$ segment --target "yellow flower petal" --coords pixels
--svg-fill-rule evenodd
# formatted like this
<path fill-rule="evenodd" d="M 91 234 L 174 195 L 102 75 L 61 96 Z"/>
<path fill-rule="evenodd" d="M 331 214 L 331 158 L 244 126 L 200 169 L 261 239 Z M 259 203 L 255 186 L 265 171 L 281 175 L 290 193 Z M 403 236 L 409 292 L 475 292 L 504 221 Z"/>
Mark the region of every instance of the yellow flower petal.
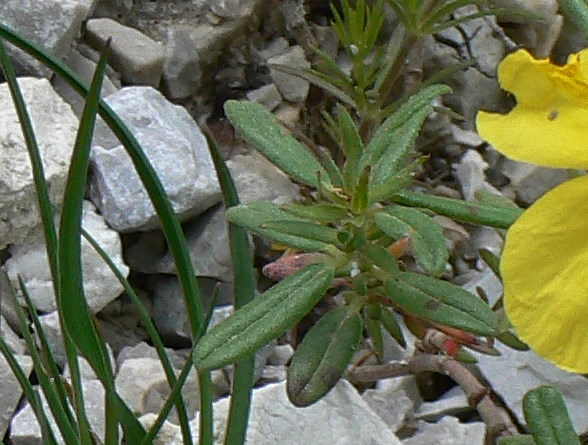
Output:
<path fill-rule="evenodd" d="M 534 59 L 526 50 L 519 50 L 507 56 L 498 66 L 498 76 L 501 87 L 515 96 L 518 104 L 506 115 L 484 112 L 478 112 L 476 123 L 479 134 L 498 150 L 510 158 L 543 166 L 571 168 L 588 168 L 588 49 L 569 56 L 566 66 L 555 66 L 547 59 Z"/>
<path fill-rule="evenodd" d="M 505 290 L 505 310 L 520 338 L 526 342 L 541 356 L 570 371 L 588 374 L 588 176 L 583 176 L 560 185 L 543 196 L 522 215 L 508 231 L 501 261 L 501 269 Z"/>

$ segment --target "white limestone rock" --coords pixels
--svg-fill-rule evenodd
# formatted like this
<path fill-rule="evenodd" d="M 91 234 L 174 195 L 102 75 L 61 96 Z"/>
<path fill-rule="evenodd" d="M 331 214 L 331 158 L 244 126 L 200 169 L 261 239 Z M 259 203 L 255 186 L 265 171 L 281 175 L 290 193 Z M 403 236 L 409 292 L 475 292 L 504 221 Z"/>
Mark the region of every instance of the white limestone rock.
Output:
<path fill-rule="evenodd" d="M 297 76 L 280 71 L 276 68 L 272 68 L 272 65 L 284 65 L 293 68 L 301 69 L 310 68 L 310 63 L 306 60 L 303 48 L 297 45 L 290 48 L 284 53 L 278 56 L 273 57 L 268 60 L 270 67 L 270 74 L 274 83 L 285 100 L 296 103 L 301 103 L 305 101 L 309 90 L 309 82 Z"/>
<path fill-rule="evenodd" d="M 484 445 L 485 441 L 485 426 L 482 422 L 464 423 L 460 423 L 458 419 L 450 416 L 446 416 L 438 422 L 433 424 L 422 421 L 419 421 L 417 432 L 411 437 L 402 441 L 402 445 Z"/>
<path fill-rule="evenodd" d="M 459 386 L 455 386 L 448 391 L 435 401 L 425 402 L 420 406 L 414 415 L 415 419 L 430 421 L 436 421 L 447 415 L 457 415 L 472 411 L 472 409 L 463 390 Z"/>
<path fill-rule="evenodd" d="M 500 351 L 501 356 L 489 356 L 481 354 L 476 354 L 479 368 L 493 390 L 500 395 L 510 409 L 514 412 L 521 423 L 525 423 L 522 408 L 522 400 L 525 393 L 542 385 L 552 385 L 562 393 L 568 410 L 576 431 L 580 434 L 588 433 L 588 418 L 586 414 L 586 400 L 588 400 L 588 389 L 585 378 L 580 375 L 570 373 L 560 369 L 540 357 L 531 350 L 527 351 L 516 351 L 497 342 L 494 347 Z"/>
<path fill-rule="evenodd" d="M 82 23 L 87 16 L 91 7 L 87 1 L 57 0 L 1 0 L 0 5 L 0 22 L 9 26 L 21 35 L 39 45 L 57 58 L 62 58 L 67 55 L 70 50 L 72 42 L 78 37 Z M 18 75 L 32 75 L 50 78 L 53 72 L 37 61 L 12 45 L 9 45 L 8 50 Z"/>
<path fill-rule="evenodd" d="M 163 79 L 163 88 L 166 95 L 173 100 L 186 98 L 196 93 L 199 87 L 201 76 L 200 59 L 197 48 L 185 26 L 171 26 L 167 34 L 167 40 L 164 50 Z"/>
<path fill-rule="evenodd" d="M 6 271 L 14 286 L 18 289 L 18 276 L 22 278 L 30 294 L 34 307 L 43 312 L 50 312 L 57 309 L 53 291 L 53 285 L 49 265 L 47 260 L 45 244 L 40 234 L 30 243 L 13 245 L 10 250 L 11 256 L 5 263 Z M 89 308 L 93 313 L 97 313 L 111 301 L 117 298 L 123 292 L 123 287 L 108 266 L 85 239 L 82 239 L 82 260 L 84 287 L 85 294 Z M 106 252 L 124 276 L 128 275 L 128 268 L 124 263 L 122 257 L 122 248 L 119 235 L 107 226 L 102 216 L 98 215 L 93 205 L 88 201 L 84 201 L 83 214 L 83 226 Z"/>
<path fill-rule="evenodd" d="M 4 355 L 0 354 L 0 393 L 2 400 L 0 404 L 0 437 L 4 436 L 12 418 L 17 408 L 22 395 L 22 389 L 7 362 Z M 33 368 L 32 360 L 29 356 L 17 354 L 14 357 L 27 377 Z"/>
<path fill-rule="evenodd" d="M 82 391 L 84 395 L 84 400 L 85 410 L 92 430 L 100 437 L 104 437 L 105 426 L 104 397 L 104 389 L 100 381 L 96 380 L 82 380 Z M 42 440 L 41 430 L 31 406 L 27 403 L 23 409 L 14 416 L 11 422 L 11 443 L 15 445 L 43 445 L 47 443 Z M 57 443 L 64 443 L 56 422 L 51 413 L 47 402 L 41 390 L 39 389 L 43 409 L 47 415 L 50 426 L 56 437 Z"/>
<path fill-rule="evenodd" d="M 250 419 L 246 444 L 251 445 L 298 445 L 302 444 L 325 445 L 346 445 L 369 444 L 401 445 L 400 441 L 381 419 L 361 397 L 353 386 L 345 380 L 341 380 L 325 397 L 313 405 L 305 408 L 298 408 L 292 405 L 286 395 L 285 382 L 267 385 L 253 391 Z M 214 430 L 220 434 L 214 440 L 222 444 L 229 403 L 227 398 L 214 403 L 215 419 Z M 182 445 L 181 435 L 177 434 L 174 439 L 169 441 L 169 445 Z M 190 423 L 195 436 L 198 430 L 198 418 Z"/>
<path fill-rule="evenodd" d="M 76 50 L 72 50 L 68 56 L 64 59 L 64 63 L 72 69 L 77 75 L 89 85 L 93 77 L 97 63 Z M 54 76 L 52 83 L 55 89 L 58 93 L 72 108 L 77 115 L 81 116 L 85 102 L 84 98 L 71 87 L 59 76 Z M 107 74 L 104 78 L 101 92 L 101 96 L 105 97 L 119 90 Z"/>
<path fill-rule="evenodd" d="M 98 18 L 89 20 L 86 25 L 86 38 L 89 44 L 98 50 L 102 50 L 108 38 L 112 38 L 110 49 L 109 63 L 121 74 L 122 81 L 127 84 L 138 85 L 149 85 L 158 88 L 163 70 L 163 48 L 162 44 L 153 40 L 136 29 L 122 25 L 109 18 Z"/>
<path fill-rule="evenodd" d="M 221 200 L 220 189 L 204 135 L 186 110 L 167 101 L 163 95 L 151 87 L 126 87 L 108 97 L 106 101 L 126 124 L 137 139 L 158 175 L 177 214 L 183 219 L 199 214 Z M 90 184 L 90 197 L 113 228 L 120 232 L 147 230 L 157 227 L 158 221 L 155 211 L 126 151 L 115 136 L 102 125 L 96 130 L 92 158 L 93 175 Z"/>
<path fill-rule="evenodd" d="M 21 243 L 29 237 L 31 231 L 41 223 L 37 205 L 37 200 L 28 153 L 22 134 L 18 118 L 6 83 L 0 85 L 0 101 L 3 105 L 0 112 L 0 250 L 13 243 Z M 52 202 L 56 204 L 61 203 L 71 153 L 75 140 L 78 124 L 78 120 L 67 103 L 56 93 L 46 79 L 28 78 L 20 78 L 18 82 L 32 120 L 44 165 L 45 174 Z"/>
<path fill-rule="evenodd" d="M 162 366 L 159 359 L 149 358 L 128 358 L 122 362 L 115 378 L 115 385 L 118 393 L 133 412 L 139 416 L 148 413 L 159 413 L 171 391 Z M 199 406 L 199 392 L 196 372 L 192 371 L 182 390 L 189 418 L 193 416 Z M 175 407 L 170 414 L 170 421 L 178 423 Z"/>
<path fill-rule="evenodd" d="M 381 380 L 377 382 L 375 389 L 369 389 L 364 392 L 362 396 L 367 403 L 383 420 L 391 431 L 395 432 L 402 428 L 407 420 L 412 416 L 421 399 L 415 380 L 414 376 L 404 376 L 390 379 Z"/>
<path fill-rule="evenodd" d="M 268 110 L 272 111 L 279 106 L 282 100 L 282 97 L 278 89 L 275 84 L 271 83 L 270 84 L 262 86 L 258 88 L 247 93 L 247 99 L 254 102 L 264 105 Z"/>
<path fill-rule="evenodd" d="M 226 282 L 232 281 L 232 267 L 224 207 L 220 206 L 210 210 L 183 225 L 196 275 L 214 278 Z M 279 205 L 300 198 L 299 189 L 287 176 L 259 154 L 254 152 L 250 154 L 235 156 L 227 162 L 242 204 L 257 200 L 266 200 Z M 172 274 L 176 272 L 175 264 L 162 236 L 158 233 L 146 233 L 127 249 L 126 256 L 132 269 L 145 273 L 159 273 Z"/>

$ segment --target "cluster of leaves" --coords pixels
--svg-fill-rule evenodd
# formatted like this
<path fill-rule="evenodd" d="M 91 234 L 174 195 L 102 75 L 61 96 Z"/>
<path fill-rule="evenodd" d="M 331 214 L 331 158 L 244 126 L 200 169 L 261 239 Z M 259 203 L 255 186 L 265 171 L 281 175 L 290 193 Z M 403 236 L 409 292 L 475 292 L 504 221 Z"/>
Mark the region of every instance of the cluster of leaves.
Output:
<path fill-rule="evenodd" d="M 446 268 L 448 253 L 442 230 L 432 217 L 435 213 L 448 215 L 459 220 L 506 228 L 519 216 L 520 209 L 488 203 L 469 203 L 407 191 L 417 160 L 413 147 L 424 121 L 433 110 L 432 101 L 451 90 L 446 86 L 437 84 L 423 85 L 400 102 L 388 104 L 388 92 L 399 75 L 404 52 L 419 36 L 455 24 L 451 21 L 432 26 L 459 7 L 476 2 L 392 2 L 405 25 L 392 44 L 381 46 L 376 44 L 383 21 L 383 1 L 370 6 L 359 0 L 354 8 L 342 0 L 342 15 L 333 7 L 334 27 L 353 64 L 350 74 L 343 72 L 332 59 L 317 49 L 323 69 L 298 73 L 325 88 L 341 101 L 331 113 L 324 113 L 327 129 L 344 158 L 339 164 L 326 152 L 317 158 L 309 148 L 291 136 L 263 106 L 249 102 L 229 101 L 225 103 L 226 116 L 245 139 L 271 162 L 298 182 L 316 190 L 314 197 L 302 202 L 279 206 L 266 202 L 254 202 L 229 209 L 227 216 L 230 221 L 297 251 L 318 253 L 307 267 L 287 278 L 206 334 L 194 350 L 194 364 L 201 369 L 213 369 L 238 361 L 241 356 L 251 353 L 295 324 L 310 311 L 337 279 L 344 287 L 344 304 L 323 316 L 306 335 L 295 354 L 288 372 L 288 394 L 294 405 L 305 406 L 317 401 L 341 378 L 366 329 L 377 354 L 383 354 L 382 334 L 385 330 L 401 344 L 405 343 L 396 313 L 403 315 L 417 334 L 432 325 L 450 332 L 462 332 L 499 339 L 520 347 L 503 315 L 494 311 L 480 298 L 440 278 Z M 408 272 L 399 258 L 408 250 L 421 268 L 422 273 Z M 471 336 L 457 334 L 458 343 Z M 431 4 L 433 10 L 424 10 L 424 3 Z M 457 354 L 466 358 L 466 352 L 460 349 Z"/>

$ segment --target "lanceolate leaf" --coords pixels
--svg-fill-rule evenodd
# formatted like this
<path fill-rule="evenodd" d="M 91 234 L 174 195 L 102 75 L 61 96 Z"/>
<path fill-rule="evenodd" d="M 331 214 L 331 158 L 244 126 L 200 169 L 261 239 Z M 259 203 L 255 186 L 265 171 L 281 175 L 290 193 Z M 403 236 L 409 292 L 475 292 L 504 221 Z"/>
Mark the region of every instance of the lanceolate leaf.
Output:
<path fill-rule="evenodd" d="M 445 269 L 449 255 L 441 227 L 431 218 L 427 215 L 417 210 L 399 206 L 392 206 L 375 215 L 374 219 L 377 226 L 385 233 L 394 238 L 408 237 L 410 241 L 410 245 L 416 260 L 424 267 L 426 271 L 435 276 L 441 275 Z"/>
<path fill-rule="evenodd" d="M 311 222 L 301 221 L 287 221 L 279 220 L 277 221 L 269 221 L 261 225 L 262 230 L 263 229 L 275 230 L 274 231 L 301 237 L 306 239 L 320 241 L 329 244 L 335 244 L 338 242 L 337 237 L 337 230 Z"/>
<path fill-rule="evenodd" d="M 324 315 L 314 327 L 307 333 L 292 359 L 288 372 L 287 388 L 288 396 L 292 403 L 297 406 L 308 406 L 324 396 L 337 382 L 344 372 L 361 337 L 362 329 L 362 318 L 356 309 L 345 306 L 336 309 Z"/>
<path fill-rule="evenodd" d="M 459 287 L 448 282 L 415 273 L 405 272 L 387 281 L 386 286 L 388 297 L 400 307 L 420 318 L 471 332 L 476 334 L 491 336 L 495 335 L 499 324 L 497 317 L 487 304 L 479 298 Z"/>
<path fill-rule="evenodd" d="M 324 222 L 339 222 L 344 218 L 348 217 L 348 213 L 346 209 L 337 205 L 326 203 L 315 203 L 310 205 L 306 205 L 295 203 L 289 203 L 281 206 L 280 209 L 292 215 L 308 220 Z"/>
<path fill-rule="evenodd" d="M 395 113 L 383 122 L 376 132 L 361 156 L 358 167 L 358 171 L 362 171 L 368 165 L 372 165 L 372 176 L 374 185 L 382 183 L 387 179 L 395 175 L 405 159 L 424 120 L 431 110 L 430 102 L 436 97 L 450 91 L 449 87 L 442 85 L 434 85 L 422 90 L 413 96 Z M 378 161 L 385 159 L 387 164 L 382 164 Z"/>
<path fill-rule="evenodd" d="M 491 205 L 475 202 L 466 202 L 462 200 L 436 196 L 420 193 L 407 191 L 403 191 L 393 196 L 391 200 L 395 202 L 413 207 L 427 208 L 441 215 L 447 216 L 456 220 L 470 223 L 486 225 L 493 227 L 508 229 L 522 213 L 522 209 L 503 206 Z"/>
<path fill-rule="evenodd" d="M 325 242 L 274 229 L 266 225 L 270 221 L 279 221 L 284 222 L 309 224 L 309 221 L 292 215 L 283 211 L 277 206 L 268 202 L 258 201 L 230 208 L 227 212 L 227 219 L 231 222 L 245 227 L 262 236 L 283 244 L 303 250 L 312 251 L 320 251 L 327 247 L 329 244 Z"/>
<path fill-rule="evenodd" d="M 321 177 L 325 180 L 328 176 L 325 170 L 307 148 L 286 132 L 271 113 L 261 105 L 253 102 L 231 100 L 226 102 L 224 107 L 227 117 L 239 131 L 246 141 L 251 144 L 270 161 L 293 178 L 310 186 L 317 187 L 317 172 L 321 172 Z"/>
<path fill-rule="evenodd" d="M 305 316 L 320 299 L 331 284 L 334 276 L 333 269 L 324 263 L 310 265 L 297 273 L 285 279 L 260 296 L 237 311 L 231 316 L 210 330 L 197 344 L 193 353 L 193 360 L 196 367 L 201 370 L 216 369 L 237 361 L 246 356 L 252 354 L 261 347 L 279 336 Z"/>
<path fill-rule="evenodd" d="M 523 409 L 527 423 L 535 440 L 538 445 L 580 445 L 580 442 L 575 432 L 569 416 L 562 396 L 553 386 L 542 386 L 528 392 L 523 399 Z"/>

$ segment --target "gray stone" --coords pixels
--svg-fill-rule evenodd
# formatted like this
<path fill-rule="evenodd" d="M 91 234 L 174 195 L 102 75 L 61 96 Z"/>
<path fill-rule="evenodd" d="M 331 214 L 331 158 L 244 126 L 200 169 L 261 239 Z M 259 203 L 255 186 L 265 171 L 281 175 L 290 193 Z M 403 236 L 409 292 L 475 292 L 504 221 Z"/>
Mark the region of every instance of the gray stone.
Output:
<path fill-rule="evenodd" d="M 0 22 L 9 26 L 24 37 L 39 45 L 47 51 L 58 58 L 63 58 L 70 50 L 72 43 L 79 33 L 82 24 L 89 12 L 89 7 L 79 1 L 61 0 L 3 0 L 0 4 Z M 22 51 L 10 45 L 8 49 L 18 74 L 40 76 L 50 78 L 53 72 Z"/>
<path fill-rule="evenodd" d="M 287 374 L 287 367 L 283 365 L 273 366 L 275 365 L 267 365 L 263 367 L 261 374 L 260 379 L 264 384 L 280 382 L 286 380 Z"/>
<path fill-rule="evenodd" d="M 345 380 L 341 380 L 325 397 L 313 405 L 305 408 L 298 408 L 292 405 L 286 396 L 285 382 L 264 386 L 253 391 L 250 420 L 248 427 L 247 443 L 253 445 L 298 445 L 302 444 L 325 445 L 343 445 L 374 444 L 401 445 L 400 441 L 381 419 L 361 397 L 353 386 Z M 230 400 L 224 399 L 215 403 L 215 431 L 224 432 Z M 192 430 L 196 436 L 198 429 L 198 418 L 191 422 Z M 169 445 L 181 444 L 181 436 L 177 435 Z"/>
<path fill-rule="evenodd" d="M 418 429 L 416 434 L 409 438 L 402 441 L 402 445 L 484 445 L 485 431 L 485 426 L 482 422 L 466 423 L 460 423 L 458 419 L 454 417 L 448 416 L 433 424 L 422 421 L 418 422 Z"/>
<path fill-rule="evenodd" d="M 282 204 L 296 200 L 301 198 L 298 186 L 292 183 L 288 176 L 278 169 L 257 152 L 253 152 L 245 155 L 237 155 L 228 161 L 227 164 L 236 186 L 241 203 L 246 203 L 258 200 L 270 201 L 275 204 Z"/>
<path fill-rule="evenodd" d="M 89 44 L 98 50 L 102 50 L 108 38 L 112 38 L 111 51 L 108 62 L 121 74 L 122 81 L 128 84 L 158 86 L 160 82 L 163 69 L 163 48 L 161 44 L 151 39 L 136 29 L 124 26 L 108 18 L 90 19 L 86 25 L 86 38 Z"/>
<path fill-rule="evenodd" d="M 510 409 L 514 412 L 521 423 L 525 423 L 522 408 L 522 400 L 525 393 L 542 385 L 551 385 L 558 389 L 562 394 L 576 431 L 580 434 L 588 433 L 588 418 L 586 414 L 586 400 L 588 400 L 588 390 L 585 377 L 562 370 L 538 356 L 532 350 L 526 351 L 516 351 L 497 342 L 494 347 L 500 352 L 501 356 L 491 356 L 476 354 L 480 370 L 495 392 L 500 395 Z"/>
<path fill-rule="evenodd" d="M 369 389 L 364 392 L 362 396 L 375 413 L 377 413 L 386 424 L 391 431 L 395 432 L 402 428 L 407 420 L 412 416 L 417 406 L 421 400 L 415 380 L 414 376 L 405 376 L 378 381 L 375 389 Z"/>
<path fill-rule="evenodd" d="M 464 289 L 476 295 L 477 295 L 477 289 L 480 288 L 488 299 L 490 306 L 494 305 L 498 299 L 502 297 L 503 289 L 501 281 L 491 269 L 487 266 L 480 271 L 476 271 L 472 277 L 462 285 Z"/>
<path fill-rule="evenodd" d="M 238 15 L 230 20 L 221 21 L 217 24 L 202 22 L 195 26 L 190 24 L 186 27 L 189 31 L 192 39 L 196 46 L 203 66 L 217 63 L 227 47 L 244 38 L 245 34 L 249 28 L 256 25 L 265 14 L 267 10 L 267 4 L 266 0 L 240 0 L 240 6 Z"/>
<path fill-rule="evenodd" d="M 148 87 L 127 87 L 108 97 L 106 101 L 126 124 L 137 139 L 157 173 L 177 214 L 183 219 L 200 213 L 221 200 L 220 189 L 205 138 L 195 122 L 184 108 L 170 103 L 155 89 Z M 90 196 L 111 226 L 120 233 L 155 228 L 158 220 L 155 211 L 126 151 L 113 134 L 102 126 L 96 131 L 92 158 L 93 174 L 90 186 Z"/>
<path fill-rule="evenodd" d="M 465 200 L 470 201 L 475 201 L 477 192 L 488 192 L 493 194 L 500 195 L 500 192 L 486 181 L 484 172 L 488 168 L 488 164 L 477 151 L 470 149 L 463 156 L 459 163 L 454 166 L 454 173 L 459 182 Z"/>
<path fill-rule="evenodd" d="M 57 310 L 48 314 L 39 316 L 39 319 L 56 363 L 62 368 L 66 366 L 67 360 L 61 329 L 59 322 L 59 316 Z"/>
<path fill-rule="evenodd" d="M 223 206 L 214 206 L 196 219 L 185 224 L 184 230 L 188 243 L 196 275 L 208 277 L 223 281 L 232 281 L 232 267 L 229 246 L 228 233 L 226 227 L 226 213 Z M 144 233 L 128 251 L 128 257 L 133 269 L 146 273 L 175 273 L 176 269 L 174 259 L 166 248 L 161 250 L 160 237 L 158 233 Z"/>
<path fill-rule="evenodd" d="M 306 59 L 302 47 L 298 46 L 293 46 L 287 50 L 284 54 L 270 58 L 267 63 L 270 65 L 270 74 L 274 83 L 285 100 L 296 103 L 300 103 L 305 101 L 309 90 L 309 82 L 297 76 L 285 73 L 276 68 L 272 68 L 272 65 L 284 65 L 291 68 L 302 69 L 310 68 L 310 64 Z"/>
<path fill-rule="evenodd" d="M 507 24 L 509 31 L 509 35 L 520 44 L 527 48 L 531 49 L 535 56 L 542 58 L 548 58 L 560 34 L 563 23 L 563 17 L 557 14 L 558 10 L 558 4 L 557 0 L 536 0 L 531 2 L 523 0 L 492 0 L 491 5 L 497 8 L 505 8 L 514 11 L 521 11 L 538 16 L 538 19 L 529 20 L 520 14 L 501 14 L 496 21 Z"/>
<path fill-rule="evenodd" d="M 472 410 L 468 402 L 467 397 L 460 386 L 455 386 L 448 391 L 435 401 L 422 403 L 414 415 L 414 418 L 427 421 L 436 421 L 445 416 L 446 415 L 458 415 L 468 412 Z"/>
<path fill-rule="evenodd" d="M 240 0 L 211 0 L 209 4 L 212 11 L 215 14 L 226 19 L 232 19 L 238 16 L 240 11 Z"/>
<path fill-rule="evenodd" d="M 285 344 L 281 345 L 276 345 L 272 350 L 268 358 L 268 364 L 276 366 L 282 365 L 286 365 L 292 357 L 294 353 L 293 347 L 289 344 Z"/>
<path fill-rule="evenodd" d="M 151 444 L 155 445 L 183 445 L 180 427 L 166 420 Z M 147 430 L 153 426 L 158 416 L 152 413 L 148 413 L 140 417 L 139 420 L 142 426 Z"/>
<path fill-rule="evenodd" d="M 440 34 L 455 44 L 449 45 L 437 41 L 431 36 L 427 36 L 423 40 L 425 54 L 424 61 L 426 72 L 436 72 L 443 68 L 466 59 L 475 58 L 477 65 L 466 70 L 456 73 L 446 80 L 454 92 L 443 96 L 443 103 L 465 116 L 464 124 L 472 129 L 476 114 L 481 109 L 488 109 L 498 102 L 502 102 L 504 95 L 495 78 L 496 67 L 506 54 L 505 46 L 495 31 L 497 27 L 494 17 L 469 20 L 460 25 L 460 31 L 454 28 L 443 30 Z M 469 6 L 460 9 L 455 17 L 459 17 L 469 13 L 477 12 L 476 7 Z"/>
<path fill-rule="evenodd" d="M 159 413 L 171 391 L 162 366 L 158 359 L 150 358 L 128 358 L 122 362 L 115 379 L 115 383 L 117 391 L 121 397 L 135 414 L 139 416 L 148 413 Z M 191 418 L 197 410 L 199 405 L 199 392 L 196 372 L 192 370 L 182 390 L 189 418 Z M 170 421 L 177 423 L 177 414 L 174 407 L 169 417 Z"/>
<path fill-rule="evenodd" d="M 42 440 L 41 429 L 35 415 L 29 403 L 13 417 L 11 424 L 11 442 L 15 445 L 43 445 L 48 442 Z M 84 404 L 86 413 L 91 427 L 98 437 L 104 437 L 105 426 L 104 407 L 104 389 L 100 381 L 96 380 L 82 380 L 82 390 L 84 397 Z M 43 393 L 39 389 L 43 410 L 47 415 L 51 429 L 55 434 L 58 443 L 64 443 L 56 422 L 51 413 L 47 402 Z"/>
<path fill-rule="evenodd" d="M 47 258 L 45 243 L 40 239 L 40 234 L 31 243 L 13 245 L 10 250 L 11 256 L 5 263 L 6 270 L 14 286 L 18 289 L 18 276 L 22 278 L 30 294 L 34 307 L 43 312 L 50 312 L 57 309 L 53 291 L 53 283 Z M 82 239 L 82 259 L 85 296 L 90 310 L 94 313 L 98 312 L 111 301 L 117 298 L 123 292 L 123 287 L 108 266 L 87 241 Z M 107 226 L 101 216 L 97 214 L 93 205 L 88 201 L 84 201 L 83 214 L 83 226 L 107 253 L 118 269 L 125 277 L 128 273 L 128 268 L 124 263 L 122 257 L 122 248 L 119 235 Z"/>
<path fill-rule="evenodd" d="M 212 209 L 183 225 L 196 275 L 213 278 L 227 282 L 232 281 L 232 269 L 224 207 L 220 206 Z M 257 200 L 265 200 L 280 204 L 300 198 L 298 186 L 292 183 L 288 177 L 256 152 L 245 155 L 236 155 L 227 162 L 241 201 L 245 203 Z M 132 269 L 146 273 L 160 273 L 171 274 L 176 272 L 175 263 L 160 232 L 146 233 L 127 249 L 126 256 Z"/>
<path fill-rule="evenodd" d="M 254 102 L 264 105 L 268 110 L 272 111 L 280 105 L 282 98 L 276 86 L 272 83 L 258 88 L 247 93 L 247 99 Z"/>
<path fill-rule="evenodd" d="M 509 187 L 513 188 L 518 199 L 522 204 L 528 206 L 549 190 L 571 178 L 569 172 L 564 169 L 547 168 L 525 163 L 513 161 L 505 158 L 500 167 L 502 173 L 509 178 L 510 182 Z"/>
<path fill-rule="evenodd" d="M 76 50 L 72 50 L 68 56 L 64 59 L 64 63 L 68 66 L 84 81 L 89 85 L 91 81 L 97 65 L 94 61 L 88 58 Z M 77 115 L 81 116 L 85 102 L 83 97 L 72 88 L 59 76 L 54 76 L 52 82 L 54 87 L 57 92 L 72 108 Z M 101 96 L 105 97 L 117 91 L 117 88 L 107 75 L 105 75 L 101 92 Z"/>
<path fill-rule="evenodd" d="M 6 82 L 0 86 L 0 103 L 4 104 L 0 113 L 0 175 L 2 179 L 0 183 L 0 250 L 13 243 L 21 243 L 29 237 L 31 231 L 41 223 L 37 205 L 37 200 L 29 158 L 17 115 Z M 78 121 L 71 109 L 53 89 L 46 79 L 22 78 L 18 81 L 35 130 L 44 164 L 45 174 L 52 202 L 57 205 L 62 201 L 65 182 L 70 158 L 77 131 Z"/>
<path fill-rule="evenodd" d="M 168 30 L 167 39 L 164 50 L 163 81 L 162 86 L 165 93 L 169 98 L 173 100 L 186 98 L 196 93 L 200 85 L 201 74 L 200 60 L 197 48 L 192 40 L 188 31 L 183 26 L 173 26 Z"/>
<path fill-rule="evenodd" d="M 4 317 L 0 314 L 0 336 L 7 345 L 9 349 L 13 354 L 22 355 L 26 353 L 26 348 L 24 340 L 17 335 L 11 328 L 6 321 Z"/>
<path fill-rule="evenodd" d="M 10 424 L 11 419 L 18 406 L 21 397 L 23 393 L 21 387 L 8 364 L 3 354 L 0 354 L 0 393 L 2 397 L 2 402 L 0 405 L 0 437 L 4 437 L 7 429 Z M 15 355 L 14 357 L 22 369 L 25 376 L 29 375 L 33 368 L 32 360 L 29 356 L 21 355 Z"/>

